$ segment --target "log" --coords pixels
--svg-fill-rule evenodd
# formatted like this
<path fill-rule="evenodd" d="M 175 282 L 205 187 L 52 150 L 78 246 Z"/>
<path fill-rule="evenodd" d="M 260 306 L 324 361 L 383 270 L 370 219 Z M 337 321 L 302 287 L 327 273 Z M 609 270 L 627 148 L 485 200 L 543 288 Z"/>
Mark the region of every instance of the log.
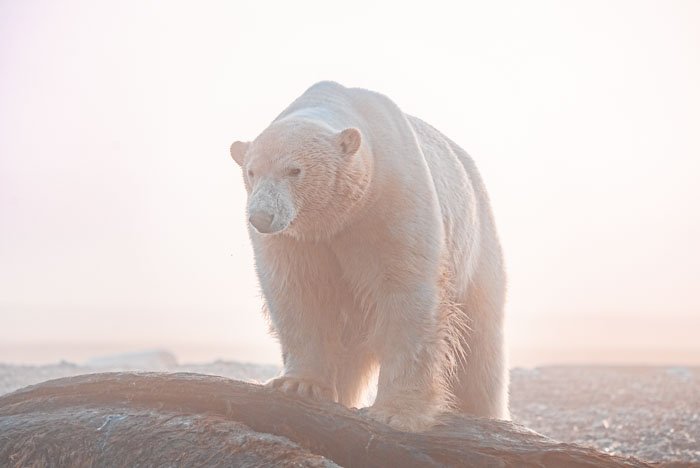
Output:
<path fill-rule="evenodd" d="M 59 379 L 24 388 L 0 397 L 0 466 L 259 466 L 271 465 L 373 467 L 488 466 L 589 467 L 635 467 L 652 466 L 636 459 L 613 456 L 585 447 L 557 442 L 511 422 L 475 418 L 463 415 L 446 415 L 438 426 L 424 433 L 404 433 L 367 419 L 360 412 L 332 403 L 307 400 L 258 385 L 214 376 L 186 373 L 133 373 L 121 372 L 84 375 Z"/>

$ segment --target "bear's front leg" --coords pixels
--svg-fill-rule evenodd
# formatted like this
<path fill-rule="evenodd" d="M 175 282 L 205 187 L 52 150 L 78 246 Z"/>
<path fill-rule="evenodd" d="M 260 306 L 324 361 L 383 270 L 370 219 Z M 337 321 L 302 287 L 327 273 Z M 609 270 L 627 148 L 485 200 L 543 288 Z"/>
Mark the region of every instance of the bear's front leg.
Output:
<path fill-rule="evenodd" d="M 289 393 L 304 397 L 338 402 L 338 395 L 336 384 L 339 354 L 338 349 L 340 341 L 337 321 L 334 313 L 329 313 L 327 308 L 334 310 L 335 304 L 325 288 L 316 291 L 312 288 L 295 287 L 287 289 L 283 295 L 269 295 L 269 309 L 271 322 L 281 347 L 283 360 L 283 374 L 269 381 L 267 385 Z"/>
<path fill-rule="evenodd" d="M 378 311 L 383 317 L 383 328 L 378 348 L 381 364 L 376 401 L 366 412 L 369 417 L 401 430 L 414 432 L 426 430 L 435 424 L 437 415 L 447 409 L 448 397 L 445 380 L 447 376 L 445 340 L 441 339 L 441 330 L 437 310 L 439 299 L 437 287 L 428 283 L 416 287 L 409 291 L 394 292 L 387 294 L 378 301 Z"/>
<path fill-rule="evenodd" d="M 338 401 L 336 382 L 339 356 L 338 347 L 340 342 L 337 312 L 342 306 L 337 280 L 340 275 L 333 257 L 324 246 L 297 242 L 285 237 L 260 238 L 253 237 L 258 267 L 257 271 L 266 301 L 266 307 L 273 331 L 280 343 L 284 365 L 282 375 L 269 381 L 267 385 L 292 394 L 324 400 Z"/>
<path fill-rule="evenodd" d="M 338 395 L 336 387 L 337 365 L 337 341 L 332 319 L 314 304 L 310 304 L 301 297 L 296 297 L 291 291 L 282 305 L 284 310 L 270 309 L 270 317 L 281 346 L 284 366 L 282 375 L 269 381 L 267 385 L 289 393 L 304 397 L 338 402 Z"/>

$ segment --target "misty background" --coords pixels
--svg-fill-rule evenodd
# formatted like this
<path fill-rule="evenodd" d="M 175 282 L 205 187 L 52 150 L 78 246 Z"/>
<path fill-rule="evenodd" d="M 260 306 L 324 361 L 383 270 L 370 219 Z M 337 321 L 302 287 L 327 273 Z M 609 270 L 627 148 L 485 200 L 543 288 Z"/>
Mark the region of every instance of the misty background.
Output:
<path fill-rule="evenodd" d="M 507 327 L 513 365 L 575 363 L 700 364 L 700 209 L 700 3 L 691 1 L 439 2 L 411 5 L 360 1 L 338 5 L 321 1 L 279 2 L 33 1 L 0 3 L 0 361 L 33 363 L 83 359 L 96 354 L 155 348 L 171 349 L 184 362 L 220 358 L 277 363 L 277 345 L 266 333 L 245 222 L 245 192 L 240 171 L 227 154 L 231 141 L 253 139 L 290 102 L 316 81 L 329 79 L 382 92 L 456 141 L 474 157 L 489 190 L 506 257 L 509 280 Z"/>

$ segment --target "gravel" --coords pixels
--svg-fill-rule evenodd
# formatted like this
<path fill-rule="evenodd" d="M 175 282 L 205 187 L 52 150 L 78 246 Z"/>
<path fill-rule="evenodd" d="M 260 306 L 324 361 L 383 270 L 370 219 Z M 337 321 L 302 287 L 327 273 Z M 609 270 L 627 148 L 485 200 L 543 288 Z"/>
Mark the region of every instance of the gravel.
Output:
<path fill-rule="evenodd" d="M 511 373 L 511 410 L 513 420 L 554 439 L 594 447 L 609 453 L 626 456 L 634 456 L 643 460 L 700 462 L 700 368 L 676 367 L 547 367 L 530 369 L 514 369 Z"/>

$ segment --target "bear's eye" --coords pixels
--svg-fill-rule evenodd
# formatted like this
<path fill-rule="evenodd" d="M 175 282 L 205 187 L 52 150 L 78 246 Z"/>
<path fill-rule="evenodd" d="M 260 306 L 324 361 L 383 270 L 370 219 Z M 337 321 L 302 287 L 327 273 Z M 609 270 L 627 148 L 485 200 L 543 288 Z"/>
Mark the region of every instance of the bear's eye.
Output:
<path fill-rule="evenodd" d="M 291 176 L 295 177 L 301 174 L 301 169 L 297 168 L 292 168 L 287 171 L 288 175 Z"/>
<path fill-rule="evenodd" d="M 254 176 L 254 172 L 252 170 L 248 170 L 248 174 L 249 178 L 253 178 Z"/>

